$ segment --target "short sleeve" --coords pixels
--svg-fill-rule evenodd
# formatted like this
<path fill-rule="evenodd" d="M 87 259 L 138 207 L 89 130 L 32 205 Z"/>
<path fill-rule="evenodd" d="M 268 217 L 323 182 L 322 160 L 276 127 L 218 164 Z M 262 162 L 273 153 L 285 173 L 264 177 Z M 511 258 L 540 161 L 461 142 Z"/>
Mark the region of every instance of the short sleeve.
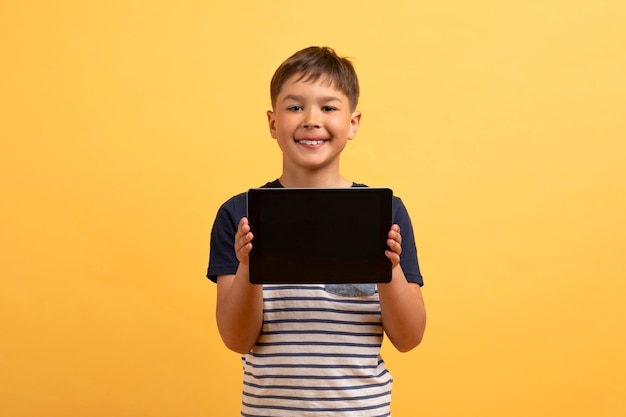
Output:
<path fill-rule="evenodd" d="M 400 264 L 407 280 L 407 281 L 416 283 L 422 286 L 424 285 L 418 261 L 417 251 L 412 223 L 407 210 L 400 198 L 394 196 L 392 205 L 393 215 L 393 223 L 399 225 L 402 238 L 402 250 L 400 258 Z"/>
<path fill-rule="evenodd" d="M 245 194 L 240 194 L 228 200 L 219 208 L 211 231 L 209 260 L 207 276 L 211 281 L 216 282 L 219 275 L 227 275 L 236 273 L 239 263 L 234 250 L 234 239 L 240 219 L 246 215 L 246 199 Z"/>

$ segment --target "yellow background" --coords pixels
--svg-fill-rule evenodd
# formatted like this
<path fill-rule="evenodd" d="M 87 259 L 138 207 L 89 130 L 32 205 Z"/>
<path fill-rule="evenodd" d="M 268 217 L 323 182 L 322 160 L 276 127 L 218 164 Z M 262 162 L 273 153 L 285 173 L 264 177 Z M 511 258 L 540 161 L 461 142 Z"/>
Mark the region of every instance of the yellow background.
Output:
<path fill-rule="evenodd" d="M 353 58 L 361 80 L 362 127 L 343 155 L 343 174 L 356 181 L 393 188 L 408 206 L 414 222 L 423 273 L 429 318 L 424 344 L 406 355 L 385 346 L 385 357 L 395 376 L 393 416 L 626 416 L 626 278 L 626 9 L 623 0 L 437 1 L 314 1 L 1 1 L 0 6 L 0 275 L 0 416 L 237 416 L 241 374 L 239 357 L 222 346 L 214 322 L 215 286 L 204 278 L 211 225 L 218 206 L 229 197 L 280 175 L 280 154 L 266 127 L 270 78 L 278 63 L 297 50 L 308 45 L 328 45 Z"/>

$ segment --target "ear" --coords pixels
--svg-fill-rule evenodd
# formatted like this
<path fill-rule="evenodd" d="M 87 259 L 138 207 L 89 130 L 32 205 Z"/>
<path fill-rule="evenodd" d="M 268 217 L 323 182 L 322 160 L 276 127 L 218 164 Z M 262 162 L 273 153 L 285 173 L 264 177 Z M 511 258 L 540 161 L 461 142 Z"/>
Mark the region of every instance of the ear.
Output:
<path fill-rule="evenodd" d="M 360 123 L 361 116 L 361 112 L 360 111 L 356 111 L 352 113 L 350 121 L 350 125 L 348 137 L 349 141 L 355 137 L 359 127 Z"/>
<path fill-rule="evenodd" d="M 267 112 L 268 124 L 271 136 L 275 139 L 277 138 L 276 131 L 276 121 L 275 116 L 273 111 L 269 110 Z"/>

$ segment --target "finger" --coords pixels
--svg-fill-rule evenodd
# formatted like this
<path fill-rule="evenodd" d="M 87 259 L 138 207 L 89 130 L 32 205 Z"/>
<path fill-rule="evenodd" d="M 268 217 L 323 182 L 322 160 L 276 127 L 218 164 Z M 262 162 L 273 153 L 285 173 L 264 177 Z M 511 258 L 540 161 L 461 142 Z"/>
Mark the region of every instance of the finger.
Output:
<path fill-rule="evenodd" d="M 401 237 L 400 228 L 397 224 L 394 224 L 390 229 L 389 233 L 389 237 L 393 238 L 394 237 L 396 236 Z"/>
<path fill-rule="evenodd" d="M 395 239 L 391 239 L 390 237 L 387 242 L 389 249 L 398 255 L 400 255 L 402 251 L 402 247 L 400 242 L 399 242 Z"/>
<path fill-rule="evenodd" d="M 236 241 L 250 232 L 250 227 L 246 218 L 244 217 L 240 220 L 236 233 L 236 238 L 235 236 Z"/>
<path fill-rule="evenodd" d="M 243 256 L 247 256 L 250 252 L 252 248 L 252 244 L 248 242 L 248 243 L 245 244 L 238 249 L 238 255 Z"/>
<path fill-rule="evenodd" d="M 244 234 L 250 231 L 250 227 L 248 221 L 249 220 L 245 217 L 242 217 L 240 220 L 238 228 L 238 231 L 243 233 Z"/>
<path fill-rule="evenodd" d="M 387 250 L 386 249 L 385 254 L 392 264 L 392 268 L 399 264 L 400 260 L 400 258 L 399 254 L 391 250 Z"/>
<path fill-rule="evenodd" d="M 392 230 L 391 229 L 388 235 L 389 240 L 392 240 L 397 243 L 400 244 L 402 243 L 402 237 L 400 233 L 396 231 Z"/>
<path fill-rule="evenodd" d="M 250 231 L 250 227 L 248 223 L 248 219 L 244 217 L 240 220 L 237 232 L 235 236 L 234 243 L 234 247 L 237 257 L 242 263 L 248 255 L 252 248 L 251 242 L 253 238 L 253 235 Z"/>
<path fill-rule="evenodd" d="M 253 238 L 253 234 L 252 233 L 248 231 L 248 232 L 237 236 L 236 241 L 235 245 L 236 245 L 238 249 L 242 248 L 246 246 L 251 242 Z"/>

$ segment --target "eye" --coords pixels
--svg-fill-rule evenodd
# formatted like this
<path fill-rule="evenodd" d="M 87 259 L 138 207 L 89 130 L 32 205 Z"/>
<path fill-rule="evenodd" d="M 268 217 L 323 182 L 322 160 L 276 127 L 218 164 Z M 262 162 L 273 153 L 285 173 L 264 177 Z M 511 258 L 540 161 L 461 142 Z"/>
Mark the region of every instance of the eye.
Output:
<path fill-rule="evenodd" d="M 332 106 L 323 106 L 322 109 L 322 111 L 327 112 L 329 112 L 337 110 L 338 109 Z"/>
<path fill-rule="evenodd" d="M 303 110 L 303 107 L 299 105 L 294 105 L 287 107 L 287 110 L 290 111 L 299 111 Z"/>

